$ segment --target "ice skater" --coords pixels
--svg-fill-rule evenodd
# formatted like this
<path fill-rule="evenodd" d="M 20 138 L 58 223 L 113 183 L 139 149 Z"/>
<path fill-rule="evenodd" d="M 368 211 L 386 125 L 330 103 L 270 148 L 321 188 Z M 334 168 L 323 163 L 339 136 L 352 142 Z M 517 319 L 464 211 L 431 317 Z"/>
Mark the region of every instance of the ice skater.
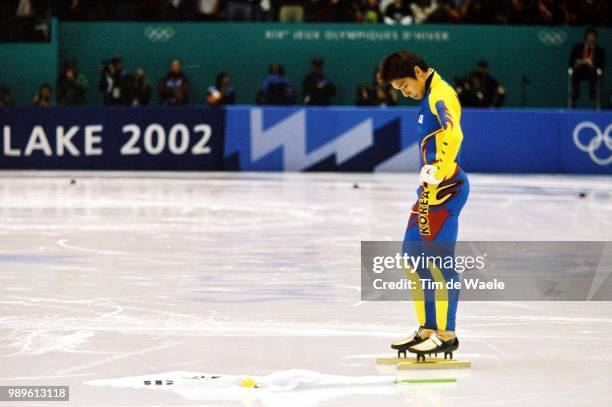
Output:
<path fill-rule="evenodd" d="M 412 256 L 453 256 L 458 232 L 458 219 L 469 193 L 468 178 L 459 165 L 460 152 L 463 136 L 460 125 L 461 107 L 454 89 L 442 79 L 434 69 L 429 67 L 422 57 L 410 51 L 399 51 L 385 57 L 380 64 L 378 74 L 381 81 L 390 84 L 405 96 L 421 101 L 416 127 L 421 153 L 421 168 L 416 202 L 409 218 L 402 250 Z M 459 342 L 455 332 L 457 305 L 460 291 L 452 287 L 448 288 L 446 283 L 459 281 L 459 276 L 454 267 L 442 266 L 427 262 L 427 267 L 405 270 L 407 276 L 412 279 L 444 282 L 444 289 L 431 289 L 417 284 L 418 290 L 411 290 L 418 320 L 420 327 L 411 336 L 393 343 L 391 347 L 406 356 L 406 351 L 417 354 L 417 360 L 424 360 L 425 355 L 441 353 L 452 358 L 452 352 L 458 348 Z"/>

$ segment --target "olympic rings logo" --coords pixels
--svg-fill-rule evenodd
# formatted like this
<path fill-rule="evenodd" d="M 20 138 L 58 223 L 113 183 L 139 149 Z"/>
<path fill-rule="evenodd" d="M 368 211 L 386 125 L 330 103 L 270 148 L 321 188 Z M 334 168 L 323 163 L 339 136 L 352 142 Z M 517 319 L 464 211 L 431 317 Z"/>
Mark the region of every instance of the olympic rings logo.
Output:
<path fill-rule="evenodd" d="M 548 30 L 543 30 L 538 32 L 537 37 L 544 45 L 549 46 L 553 46 L 558 47 L 564 44 L 567 39 L 567 35 L 565 31 L 555 30 L 554 31 Z"/>
<path fill-rule="evenodd" d="M 166 42 L 170 40 L 170 39 L 174 37 L 175 33 L 174 29 L 171 27 L 161 27 L 149 26 L 145 28 L 144 33 L 145 38 L 152 42 Z"/>
<path fill-rule="evenodd" d="M 607 126 L 603 132 L 601 130 L 594 122 L 585 121 L 576 126 L 573 132 L 573 140 L 577 148 L 582 151 L 588 153 L 593 162 L 599 165 L 604 166 L 608 165 L 612 163 L 612 139 L 610 136 L 612 129 L 612 123 Z M 588 143 L 583 143 L 583 142 L 580 136 L 581 132 L 586 129 L 591 129 L 594 133 Z M 606 158 L 599 157 L 597 154 L 598 148 L 599 150 L 603 143 L 609 151 L 608 157 Z"/>

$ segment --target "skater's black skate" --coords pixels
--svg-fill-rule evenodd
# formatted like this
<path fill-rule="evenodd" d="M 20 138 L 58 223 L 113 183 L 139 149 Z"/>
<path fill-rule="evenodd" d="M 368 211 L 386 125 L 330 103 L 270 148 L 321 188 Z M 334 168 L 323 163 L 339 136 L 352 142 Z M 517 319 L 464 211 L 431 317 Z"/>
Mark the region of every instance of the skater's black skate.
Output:
<path fill-rule="evenodd" d="M 425 355 L 444 353 L 444 359 L 453 359 L 453 352 L 459 348 L 459 341 L 456 337 L 446 341 L 444 341 L 439 337 L 437 333 L 434 333 L 425 340 L 418 344 L 412 346 L 408 348 L 408 351 L 417 355 L 417 361 L 425 361 Z"/>
<path fill-rule="evenodd" d="M 392 343 L 391 348 L 398 351 L 398 359 L 402 354 L 405 359 L 407 350 L 411 347 L 419 344 L 427 339 L 426 335 L 424 335 L 424 330 L 429 330 L 422 326 L 411 335 L 405 338 Z"/>

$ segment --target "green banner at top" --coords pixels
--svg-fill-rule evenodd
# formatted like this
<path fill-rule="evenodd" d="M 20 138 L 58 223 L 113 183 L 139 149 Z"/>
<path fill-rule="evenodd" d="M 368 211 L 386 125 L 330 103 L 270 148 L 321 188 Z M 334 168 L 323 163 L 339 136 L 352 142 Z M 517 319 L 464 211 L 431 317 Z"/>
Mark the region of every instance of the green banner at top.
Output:
<path fill-rule="evenodd" d="M 159 79 L 167 73 L 171 58 L 181 58 L 184 71 L 191 81 L 190 104 L 204 103 L 207 88 L 214 83 L 216 74 L 222 70 L 232 77 L 238 103 L 252 104 L 271 63 L 284 64 L 287 77 L 292 80 L 300 95 L 304 76 L 308 73 L 312 57 L 322 57 L 325 61 L 325 73 L 338 89 L 334 104 L 354 104 L 357 85 L 370 85 L 375 67 L 384 55 L 400 49 L 409 49 L 421 54 L 448 82 L 471 71 L 477 62 L 483 59 L 489 63 L 491 73 L 509 90 L 505 106 L 564 107 L 567 99 L 567 61 L 573 45 L 582 40 L 582 28 L 442 25 L 389 26 L 383 25 L 330 24 L 160 23 L 59 23 L 59 68 L 67 57 L 75 58 L 80 69 L 89 79 L 87 101 L 91 104 L 102 104 L 102 96 L 97 87 L 103 60 L 118 54 L 123 57 L 125 68 L 131 71 L 143 67 L 155 89 Z M 612 55 L 612 29 L 601 29 L 598 42 Z M 39 84 L 22 82 L 19 86 L 30 86 L 33 93 Z M 155 93 L 151 104 L 157 103 L 158 99 Z"/>

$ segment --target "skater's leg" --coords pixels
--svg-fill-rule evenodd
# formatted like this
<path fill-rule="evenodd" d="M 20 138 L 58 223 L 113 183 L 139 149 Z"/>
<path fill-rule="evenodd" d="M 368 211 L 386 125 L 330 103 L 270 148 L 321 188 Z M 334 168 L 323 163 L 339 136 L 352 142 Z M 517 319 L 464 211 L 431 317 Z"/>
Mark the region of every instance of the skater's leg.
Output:
<path fill-rule="evenodd" d="M 414 270 L 409 267 L 404 270 L 406 277 L 410 280 L 414 282 L 416 289 L 411 290 L 412 301 L 415 309 L 419 325 L 434 330 L 436 329 L 435 291 L 427 288 L 423 289 L 420 281 L 425 278 L 432 278 L 431 273 L 426 269 L 418 268 Z M 423 241 L 417 223 L 417 215 L 413 211 L 409 220 L 405 235 L 402 251 L 410 256 L 421 256 L 423 252 Z"/>
<path fill-rule="evenodd" d="M 403 339 L 393 342 L 391 347 L 398 351 L 398 357 L 405 356 L 408 349 L 413 346 L 427 339 L 436 332 L 435 317 L 435 307 L 434 303 L 435 297 L 433 292 L 426 294 L 421 285 L 421 273 L 411 265 L 407 264 L 404 269 L 405 276 L 414 283 L 415 289 L 411 289 L 410 292 L 417 317 L 419 328 L 411 335 Z M 416 224 L 416 214 L 412 213 L 408 223 L 402 248 L 402 254 L 407 254 L 410 256 L 420 256 L 422 252 L 422 240 Z M 428 301 L 426 301 L 426 295 L 428 295 Z"/>
<path fill-rule="evenodd" d="M 455 246 L 458 235 L 458 223 L 459 215 L 469 195 L 469 182 L 463 173 L 459 173 L 451 182 L 459 182 L 458 186 L 450 199 L 442 205 L 430 210 L 429 217 L 433 239 L 423 242 L 427 253 L 439 258 L 446 258 L 450 255 L 454 260 L 455 252 Z M 453 287 L 454 283 L 460 281 L 460 276 L 453 267 L 444 267 L 448 264 L 444 262 L 439 264 L 429 264 L 429 269 L 435 280 L 441 283 L 443 288 L 436 290 L 435 299 L 435 305 L 436 325 L 439 331 L 450 331 L 454 335 L 458 302 L 460 290 Z"/>
<path fill-rule="evenodd" d="M 436 324 L 439 330 L 448 331 L 455 331 L 455 326 L 456 314 L 460 290 L 453 287 L 455 282 L 460 281 L 460 277 L 454 267 L 444 267 L 445 263 L 439 264 L 432 264 L 430 266 L 430 270 L 436 281 L 441 282 L 444 288 L 436 290 L 435 300 L 436 316 Z M 433 253 L 441 258 L 454 257 L 454 251 L 458 228 L 458 216 L 454 215 L 447 218 L 439 233 L 439 238 L 444 240 L 437 241 L 430 243 L 434 245 Z"/>

